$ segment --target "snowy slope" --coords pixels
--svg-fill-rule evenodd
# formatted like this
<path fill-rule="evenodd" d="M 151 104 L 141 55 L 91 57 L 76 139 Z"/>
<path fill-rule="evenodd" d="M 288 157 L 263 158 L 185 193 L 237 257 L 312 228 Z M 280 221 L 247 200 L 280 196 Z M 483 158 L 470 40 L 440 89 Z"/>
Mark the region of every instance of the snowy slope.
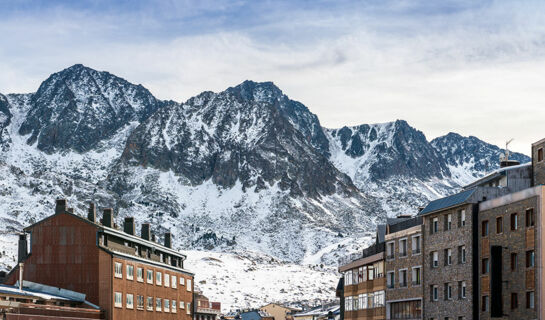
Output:
<path fill-rule="evenodd" d="M 152 221 L 156 234 L 173 231 L 175 248 L 189 251 L 189 268 L 197 272 L 198 283 L 206 295 L 224 302 L 224 308 L 254 306 L 267 302 L 333 298 L 336 281 L 334 266 L 339 258 L 362 249 L 370 243 L 376 226 L 388 215 L 415 211 L 418 205 L 454 191 L 461 185 L 496 168 L 500 149 L 474 138 L 450 134 L 429 142 L 422 133 L 400 120 L 390 123 L 331 129 L 322 128 L 317 116 L 301 103 L 290 99 L 272 83 L 245 82 L 218 93 L 205 92 L 182 103 L 157 100 L 144 88 L 110 74 L 77 65 L 52 75 L 44 82 L 36 93 L 0 95 L 0 270 L 14 265 L 17 239 L 14 232 L 52 213 L 55 198 L 65 197 L 77 212 L 85 212 L 88 202 L 93 201 L 100 207 L 114 207 L 119 222 L 124 216 L 134 216 L 137 223 Z M 529 157 L 517 154 L 515 158 L 525 162 Z"/>

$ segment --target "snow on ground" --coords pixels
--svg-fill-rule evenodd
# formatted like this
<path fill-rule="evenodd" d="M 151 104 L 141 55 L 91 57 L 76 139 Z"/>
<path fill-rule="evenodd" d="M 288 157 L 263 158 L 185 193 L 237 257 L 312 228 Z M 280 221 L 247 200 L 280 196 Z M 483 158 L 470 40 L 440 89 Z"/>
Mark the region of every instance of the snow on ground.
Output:
<path fill-rule="evenodd" d="M 235 309 L 249 307 L 258 307 L 273 302 L 303 302 L 314 304 L 335 299 L 335 291 L 339 278 L 335 267 L 315 265 L 303 265 L 281 262 L 269 256 L 259 253 L 246 251 L 242 253 L 224 253 L 200 251 L 184 251 L 188 258 L 185 264 L 186 268 L 196 273 L 194 285 L 213 301 L 218 301 L 222 303 L 222 311 L 227 312 Z"/>

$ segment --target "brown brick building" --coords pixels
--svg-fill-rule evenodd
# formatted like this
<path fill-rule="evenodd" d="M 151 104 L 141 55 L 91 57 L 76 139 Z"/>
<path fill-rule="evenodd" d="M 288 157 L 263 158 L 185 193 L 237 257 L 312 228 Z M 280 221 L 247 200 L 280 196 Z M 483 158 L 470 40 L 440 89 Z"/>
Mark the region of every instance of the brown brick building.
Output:
<path fill-rule="evenodd" d="M 106 319 L 192 319 L 193 283 L 194 275 L 183 267 L 186 257 L 171 248 L 171 236 L 167 232 L 164 245 L 156 243 L 151 233 L 149 224 L 143 224 L 141 237 L 135 235 L 135 227 L 133 218 L 125 218 L 124 233 L 114 227 L 112 209 L 105 209 L 101 224 L 96 222 L 94 204 L 90 207 L 87 219 L 74 214 L 72 209 L 66 207 L 66 200 L 57 200 L 55 214 L 24 229 L 25 233 L 30 235 L 30 252 L 27 254 L 24 240 L 20 241 L 20 261 L 24 262 L 24 279 L 31 281 L 84 293 L 89 301 L 105 310 Z M 16 283 L 18 273 L 16 268 L 9 274 L 6 283 Z"/>
<path fill-rule="evenodd" d="M 398 320 L 399 319 L 422 319 L 423 315 L 422 307 L 423 303 L 423 248 L 422 217 L 412 217 L 392 224 L 388 224 L 385 237 L 386 253 L 386 260 L 385 264 L 386 274 L 386 319 Z"/>
<path fill-rule="evenodd" d="M 366 249 L 354 259 L 347 261 L 339 267 L 339 272 L 343 274 L 344 288 L 342 293 L 344 302 L 344 319 L 349 320 L 380 320 L 385 319 L 385 288 L 384 265 L 384 242 L 378 242 Z"/>

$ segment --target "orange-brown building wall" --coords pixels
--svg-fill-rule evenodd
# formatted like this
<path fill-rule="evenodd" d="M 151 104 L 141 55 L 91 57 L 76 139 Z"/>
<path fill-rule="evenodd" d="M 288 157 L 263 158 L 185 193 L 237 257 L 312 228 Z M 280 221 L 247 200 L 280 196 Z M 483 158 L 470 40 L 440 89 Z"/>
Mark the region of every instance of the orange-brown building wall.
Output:
<path fill-rule="evenodd" d="M 122 263 L 122 278 L 113 277 L 113 292 L 122 292 L 122 307 L 113 307 L 112 319 L 120 320 L 139 319 L 179 319 L 190 320 L 193 316 L 186 313 L 187 305 L 184 309 L 180 309 L 181 301 L 185 304 L 189 303 L 193 304 L 193 277 L 183 273 L 139 262 L 114 257 L 111 266 L 110 273 L 114 274 L 114 266 L 115 262 Z M 162 298 L 162 308 L 164 311 L 164 303 L 163 299 L 176 300 L 176 313 L 160 311 L 156 311 L 155 302 L 156 298 Z M 167 288 L 165 285 L 165 274 L 173 275 L 177 277 L 177 288 L 172 288 L 172 278 Z M 126 308 L 126 294 L 133 294 L 134 304 L 133 309 Z M 133 280 L 127 279 L 126 268 L 127 264 L 133 265 L 134 269 L 134 273 Z M 144 295 L 144 306 L 143 310 L 137 309 L 137 295 Z M 147 311 L 147 297 L 153 297 L 153 311 Z M 147 282 L 147 270 L 153 270 L 153 284 Z M 143 279 L 140 283 L 137 278 L 137 268 L 143 268 Z M 156 272 L 162 272 L 162 280 L 161 285 L 156 284 Z M 190 291 L 187 290 L 188 279 L 191 281 Z M 114 295 L 112 294 L 110 304 L 114 306 Z M 184 285 L 180 285 L 180 277 L 184 277 Z"/>
<path fill-rule="evenodd" d="M 96 227 L 68 214 L 58 214 L 32 227 L 31 232 L 31 253 L 25 261 L 23 279 L 30 281 L 63 288 L 86 294 L 86 299 L 95 304 L 99 303 L 98 298 L 99 294 L 97 285 L 99 272 L 99 262 L 98 258 L 99 250 L 96 244 Z M 19 272 L 12 272 L 7 283 L 13 284 L 18 280 Z"/>

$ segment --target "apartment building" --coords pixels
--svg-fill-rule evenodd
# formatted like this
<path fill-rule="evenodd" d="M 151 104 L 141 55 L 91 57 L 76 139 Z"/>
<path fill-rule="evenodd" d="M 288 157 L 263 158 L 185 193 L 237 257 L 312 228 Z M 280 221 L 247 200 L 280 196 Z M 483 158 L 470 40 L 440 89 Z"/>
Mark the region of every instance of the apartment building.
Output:
<path fill-rule="evenodd" d="M 164 237 L 164 244 L 156 243 L 149 224 L 143 224 L 141 236 L 135 236 L 134 218 L 125 218 L 122 231 L 115 228 L 112 209 L 104 209 L 102 223 L 96 222 L 96 212 L 93 203 L 89 208 L 87 218 L 76 215 L 71 208 L 67 208 L 65 200 L 57 200 L 55 214 L 24 229 L 25 234 L 21 235 L 19 250 L 19 260 L 24 263 L 24 279 L 31 281 L 84 293 L 90 302 L 101 307 L 105 312 L 106 319 L 191 319 L 193 315 L 192 311 L 194 274 L 183 267 L 186 256 L 171 248 L 171 236 L 168 232 Z M 17 282 L 17 266 L 7 277 L 7 284 Z M 26 247 L 26 235 L 30 235 L 30 252 Z"/>
<path fill-rule="evenodd" d="M 423 247 L 422 216 L 400 219 L 399 217 L 396 222 L 387 225 L 385 238 L 386 256 L 385 262 L 386 284 L 386 319 L 396 320 L 401 319 L 409 320 L 416 319 L 422 319 L 423 315 Z"/>
<path fill-rule="evenodd" d="M 484 187 L 478 186 L 447 197 L 432 201 L 418 214 L 423 217 L 423 224 L 422 228 L 425 240 L 423 261 L 424 283 L 424 297 L 423 302 L 424 318 L 431 320 L 478 319 L 476 297 L 473 293 L 477 285 L 477 278 L 474 272 L 477 266 L 476 234 L 477 232 L 478 202 L 501 195 L 506 190 L 496 187 Z"/>
<path fill-rule="evenodd" d="M 343 276 L 343 289 L 342 293 L 344 302 L 344 319 L 349 320 L 360 320 L 369 319 L 380 320 L 385 319 L 385 286 L 384 263 L 384 242 L 378 242 L 366 249 L 360 254 L 346 261 L 339 266 L 339 271 Z"/>
<path fill-rule="evenodd" d="M 545 298 L 542 293 L 545 288 L 543 261 L 544 250 L 543 245 L 543 228 L 545 224 L 542 215 L 544 203 L 545 187 L 545 163 L 543 155 L 545 144 L 545 139 L 532 144 L 531 187 L 480 203 L 479 208 L 479 267 L 478 272 L 480 281 L 478 306 L 480 319 L 545 319 Z"/>
<path fill-rule="evenodd" d="M 194 314 L 194 320 L 218 320 L 221 313 L 221 302 L 213 302 L 209 300 L 209 298 L 202 294 L 202 292 L 195 291 L 193 300 L 195 309 Z"/>

